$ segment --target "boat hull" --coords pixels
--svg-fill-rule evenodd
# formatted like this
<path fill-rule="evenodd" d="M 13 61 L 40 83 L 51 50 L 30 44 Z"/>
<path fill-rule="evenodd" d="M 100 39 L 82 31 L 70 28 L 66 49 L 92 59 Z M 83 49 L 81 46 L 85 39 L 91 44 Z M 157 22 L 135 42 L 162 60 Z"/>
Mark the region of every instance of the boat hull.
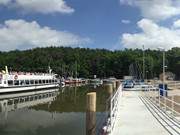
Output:
<path fill-rule="evenodd" d="M 43 85 L 37 85 L 27 86 L 23 86 L 9 87 L 1 87 L 0 90 L 0 94 L 5 93 L 19 92 L 24 91 L 31 91 L 35 90 L 42 89 L 54 88 L 60 86 L 57 84 L 45 84 Z"/>

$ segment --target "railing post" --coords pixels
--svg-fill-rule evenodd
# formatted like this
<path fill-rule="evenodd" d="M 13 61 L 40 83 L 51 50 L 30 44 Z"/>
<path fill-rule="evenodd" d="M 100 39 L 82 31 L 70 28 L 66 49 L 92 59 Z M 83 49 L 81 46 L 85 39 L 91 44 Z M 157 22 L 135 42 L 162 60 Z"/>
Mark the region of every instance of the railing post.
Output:
<path fill-rule="evenodd" d="M 174 101 L 175 103 L 174 96 L 173 94 L 172 97 L 172 109 L 173 109 L 172 113 L 174 116 L 174 103 L 175 105 Z"/>
<path fill-rule="evenodd" d="M 86 135 L 95 135 L 96 133 L 96 92 L 90 92 L 92 93 L 88 93 L 86 97 Z"/>
<path fill-rule="evenodd" d="M 158 95 L 159 103 L 159 107 L 161 107 L 161 103 L 160 98 L 161 94 L 160 96 L 160 88 L 158 88 Z"/>

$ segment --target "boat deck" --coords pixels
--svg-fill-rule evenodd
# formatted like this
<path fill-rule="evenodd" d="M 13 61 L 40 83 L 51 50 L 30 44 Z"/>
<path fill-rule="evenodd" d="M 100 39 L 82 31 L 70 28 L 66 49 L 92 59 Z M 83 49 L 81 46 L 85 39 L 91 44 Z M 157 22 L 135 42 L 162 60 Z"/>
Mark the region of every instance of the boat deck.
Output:
<path fill-rule="evenodd" d="M 170 134 L 158 121 L 151 113 L 147 108 L 140 98 L 139 95 L 140 97 L 141 92 L 137 91 L 124 91 L 123 94 L 122 98 L 120 102 L 118 115 L 117 117 L 117 121 L 114 128 L 113 135 L 168 135 Z"/>

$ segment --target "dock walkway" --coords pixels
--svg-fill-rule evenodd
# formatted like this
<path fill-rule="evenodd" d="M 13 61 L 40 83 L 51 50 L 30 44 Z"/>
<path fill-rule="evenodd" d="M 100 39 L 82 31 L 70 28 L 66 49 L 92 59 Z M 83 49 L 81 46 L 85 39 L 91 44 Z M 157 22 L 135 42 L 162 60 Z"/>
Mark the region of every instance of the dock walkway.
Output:
<path fill-rule="evenodd" d="M 168 135 L 170 134 L 157 120 L 151 113 L 147 108 L 143 102 L 141 100 L 139 96 L 140 96 L 140 92 L 136 91 L 123 91 L 123 95 L 121 101 L 120 100 L 119 111 L 117 117 L 117 121 L 114 128 L 113 135 Z"/>

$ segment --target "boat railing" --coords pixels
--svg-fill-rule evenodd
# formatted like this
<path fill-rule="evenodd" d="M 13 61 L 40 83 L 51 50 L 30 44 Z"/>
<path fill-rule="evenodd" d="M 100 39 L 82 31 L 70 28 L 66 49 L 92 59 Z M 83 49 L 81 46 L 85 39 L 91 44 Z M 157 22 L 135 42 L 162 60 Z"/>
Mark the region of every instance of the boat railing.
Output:
<path fill-rule="evenodd" d="M 54 75 L 51 73 L 52 74 L 48 73 L 44 73 L 34 72 L 35 73 L 29 72 L 9 72 L 9 75 L 38 75 L 45 76 Z"/>

